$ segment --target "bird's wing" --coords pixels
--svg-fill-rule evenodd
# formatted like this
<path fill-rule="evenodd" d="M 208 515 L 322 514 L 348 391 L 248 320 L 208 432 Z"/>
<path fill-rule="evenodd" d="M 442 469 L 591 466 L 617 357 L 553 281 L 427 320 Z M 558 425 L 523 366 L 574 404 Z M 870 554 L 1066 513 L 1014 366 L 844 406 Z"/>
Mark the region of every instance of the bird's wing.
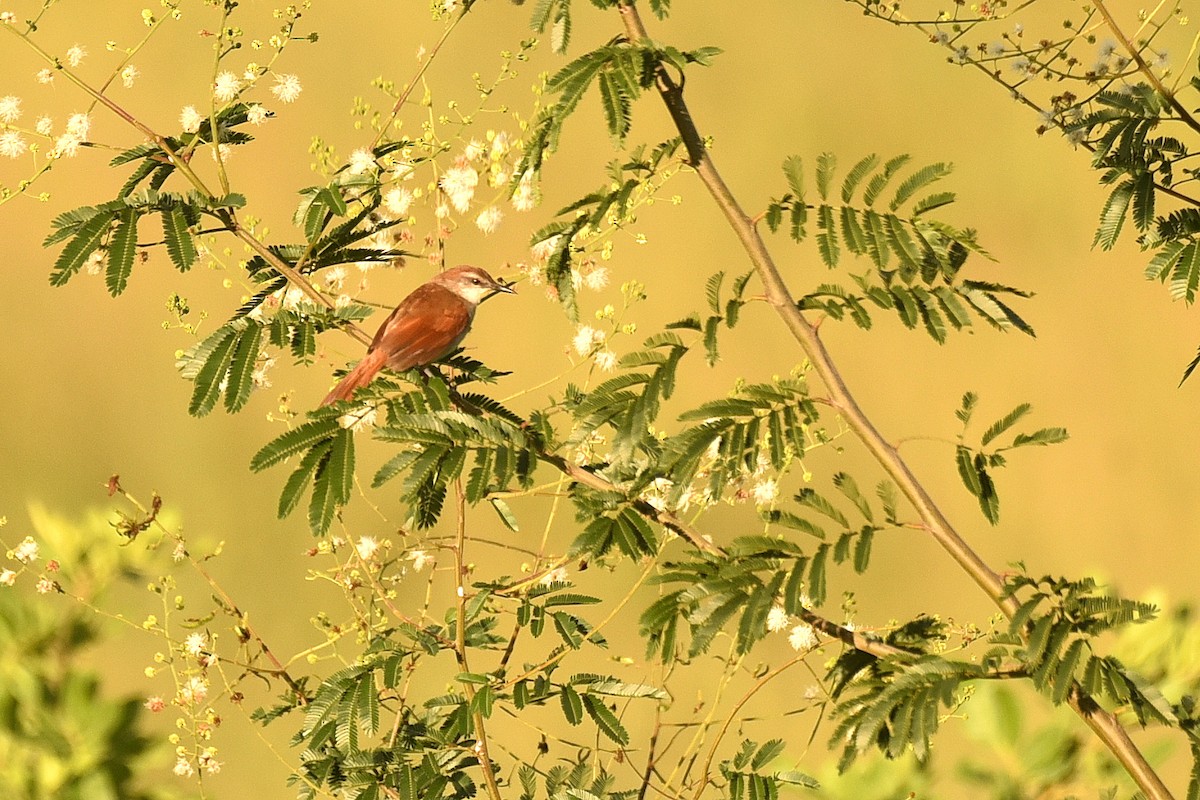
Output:
<path fill-rule="evenodd" d="M 473 316 L 472 307 L 452 292 L 438 285 L 427 284 L 418 288 L 397 307 L 382 325 L 376 335 L 369 352 L 379 349 L 386 353 L 388 366 L 392 369 L 401 371 L 433 362 L 453 350 L 468 330 Z"/>

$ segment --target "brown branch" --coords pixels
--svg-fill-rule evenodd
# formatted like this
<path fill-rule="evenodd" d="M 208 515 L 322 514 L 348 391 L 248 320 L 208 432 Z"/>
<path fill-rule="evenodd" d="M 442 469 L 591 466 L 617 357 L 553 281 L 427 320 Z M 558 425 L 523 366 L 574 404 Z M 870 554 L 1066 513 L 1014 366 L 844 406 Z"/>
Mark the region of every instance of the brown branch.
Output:
<path fill-rule="evenodd" d="M 830 400 L 862 443 L 898 486 L 918 513 L 926 530 L 1007 616 L 1012 617 L 1017 608 L 1016 600 L 1007 593 L 1002 581 L 957 532 L 895 448 L 878 431 L 854 398 L 816 331 L 799 310 L 761 236 L 714 165 L 685 102 L 682 88 L 661 65 L 656 71 L 657 88 L 687 148 L 689 161 L 736 233 L 766 290 L 767 298 L 828 388 Z M 1112 713 L 1106 712 L 1076 685 L 1072 694 L 1072 706 L 1115 756 L 1151 800 L 1169 800 L 1173 797 Z M 621 0 L 618 9 L 623 21 L 627 38 L 636 45 L 650 39 L 637 9 L 630 0 Z"/>

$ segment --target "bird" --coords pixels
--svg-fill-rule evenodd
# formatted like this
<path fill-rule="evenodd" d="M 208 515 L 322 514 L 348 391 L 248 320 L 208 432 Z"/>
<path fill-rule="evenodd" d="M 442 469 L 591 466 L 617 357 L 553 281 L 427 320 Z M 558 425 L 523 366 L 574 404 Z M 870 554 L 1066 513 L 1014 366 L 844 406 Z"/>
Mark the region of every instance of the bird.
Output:
<path fill-rule="evenodd" d="M 478 304 L 497 293 L 516 293 L 512 287 L 497 281 L 484 269 L 467 264 L 446 270 L 417 288 L 401 301 L 379 328 L 365 356 L 333 389 L 322 401 L 322 406 L 350 399 L 357 390 L 367 385 L 384 366 L 401 372 L 435 362 L 455 350 L 470 330 Z"/>

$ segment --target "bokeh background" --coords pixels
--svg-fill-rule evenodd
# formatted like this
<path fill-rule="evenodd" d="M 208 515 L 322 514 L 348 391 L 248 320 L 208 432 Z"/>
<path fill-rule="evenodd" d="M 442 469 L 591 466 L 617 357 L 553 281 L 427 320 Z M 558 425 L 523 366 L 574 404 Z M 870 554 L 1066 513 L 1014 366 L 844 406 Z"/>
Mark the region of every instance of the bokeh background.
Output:
<path fill-rule="evenodd" d="M 1038 137 L 1036 117 L 975 71 L 947 64 L 944 51 L 909 31 L 870 21 L 848 3 L 678 1 L 668 24 L 652 23 L 651 36 L 682 47 L 722 46 L 714 68 L 689 72 L 688 99 L 732 189 L 753 209 L 785 191 L 779 165 L 786 155 L 836 152 L 844 169 L 865 153 L 912 153 L 915 163 L 954 162 L 952 223 L 974 226 L 998 262 L 977 264 L 979 275 L 1037 292 L 1018 308 L 1038 331 L 1037 339 L 980 328 L 941 346 L 881 315 L 869 334 L 831 320 L 821 330 L 863 407 L 890 439 L 909 439 L 901 451 L 972 544 L 998 570 L 1020 559 L 1033 574 L 1097 575 L 1127 595 L 1177 606 L 1195 601 L 1199 499 L 1195 380 L 1177 385 L 1200 340 L 1196 314 L 1141 277 L 1145 259 L 1128 237 L 1110 253 L 1089 247 L 1103 195 L 1087 156 L 1053 133 Z M 6 289 L 0 315 L 2 458 L 0 509 L 9 546 L 31 531 L 36 508 L 70 520 L 113 508 L 102 483 L 116 472 L 134 495 L 162 494 L 169 519 L 202 547 L 226 543 L 210 569 L 277 652 L 295 652 L 319 640 L 311 616 L 339 602 L 335 592 L 304 581 L 312 541 L 300 516 L 280 522 L 274 512 L 283 472 L 249 473 L 249 456 L 282 429 L 268 418 L 285 392 L 297 410 L 317 404 L 334 369 L 360 353 L 352 341 L 330 339 L 313 369 L 280 364 L 244 413 L 195 419 L 185 413 L 191 388 L 174 370 L 175 353 L 195 340 L 168 322 L 167 298 L 178 291 L 211 328 L 237 304 L 243 290 L 203 264 L 181 278 L 159 252 L 135 271 L 129 291 L 113 301 L 99 277 L 83 275 L 57 290 L 46 279 L 57 252 L 39 246 L 51 218 L 64 209 L 108 198 L 119 184 L 104 151 L 86 150 L 36 184 L 33 194 L 0 206 L 0 229 Z M 229 165 L 234 187 L 280 241 L 296 237 L 290 221 L 299 188 L 321 181 L 310 169 L 309 141 L 318 134 L 342 156 L 370 141 L 350 112 L 355 96 L 386 106 L 369 84 L 378 75 L 404 83 L 417 67 L 416 52 L 442 34 L 424 4 L 341 1 L 306 10 L 299 32 L 319 31 L 317 42 L 292 44 L 277 70 L 298 75 L 305 88 Z M 649 298 L 634 314 L 645 332 L 704 306 L 704 279 L 719 269 L 735 275 L 749 266 L 700 184 L 684 171 L 664 191 L 683 200 L 643 209 L 636 225 L 646 244 L 619 237 L 611 268 L 615 285 L 588 303 L 614 302 L 623 279 L 645 282 Z M 868 626 L 925 612 L 982 622 L 994 611 L 931 541 L 912 531 L 880 538 L 868 582 L 838 577 L 833 587 L 857 593 L 859 624 Z M 615 156 L 593 97 L 568 127 L 562 148 L 547 166 L 544 204 L 485 237 L 468 223 L 450 239 L 449 259 L 500 269 L 528 258 L 528 238 L 560 205 L 605 182 L 602 166 Z M 995 419 L 1021 401 L 1033 402 L 1035 426 L 1065 425 L 1072 435 L 1065 445 L 1019 452 L 998 476 L 1002 524 L 989 527 L 953 471 L 954 410 L 966 389 L 981 394 L 980 419 Z M 573 325 L 537 289 L 529 287 L 482 309 L 470 343 L 487 363 L 514 371 L 497 392 L 502 397 L 551 378 L 566 368 Z M 143 77 L 115 95 L 153 126 L 174 131 L 180 107 L 205 102 L 211 73 L 212 10 L 193 4 L 135 60 Z M 478 3 L 426 77 L 435 105 L 472 97 L 471 74 L 494 75 L 503 51 L 529 36 L 527 9 L 491 0 Z M 719 365 L 688 373 L 694 397 L 724 392 L 738 379 L 760 380 L 788 373 L 803 357 L 765 305 L 755 304 L 724 343 Z M 143 32 L 138 2 L 55 3 L 37 37 L 51 54 L 82 43 L 90 53 L 80 73 L 98 82 L 116 61 L 103 42 L 131 43 Z M 220 737 L 228 767 L 210 788 L 217 797 L 285 797 L 288 729 L 267 730 L 282 759 L 264 754 L 249 723 L 232 715 Z M 60 121 L 88 101 L 62 77 L 47 87 L 33 80 L 42 63 L 13 37 L 0 37 L 0 95 L 20 95 L 28 119 L 45 112 Z M 94 657 L 113 692 L 170 693 L 141 674 L 160 642 L 116 627 Z M 827 279 L 812 246 L 797 247 L 782 236 L 772 240 L 778 262 L 798 289 Z M 858 469 L 862 485 L 879 479 L 848 439 L 813 458 L 818 484 L 839 468 Z M 572 54 L 619 32 L 616 17 L 579 3 Z M 507 88 L 513 108 L 528 109 L 538 73 L 564 63 L 542 46 Z M 390 304 L 432 273 L 415 259 L 408 267 L 376 278 L 369 299 Z M 352 510 L 345 524 L 352 534 L 389 535 L 402 515 L 382 492 L 376 497 L 386 520 L 365 508 Z M 637 105 L 631 141 L 657 142 L 669 134 L 665 112 L 654 97 Z M 138 140 L 120 120 L 97 111 L 91 139 L 122 147 Z M 246 3 L 239 22 L 262 39 L 274 31 L 267 3 Z M 11 187 L 29 173 L 28 161 L 2 161 L 0 181 Z M 116 603 L 134 619 L 146 592 L 135 582 Z M 817 743 L 799 767 L 814 772 L 826 755 Z M 362 461 L 373 466 L 383 453 L 365 448 Z M 497 113 L 489 126 L 511 128 L 511 119 Z M 35 4 L 1 3 L 21 16 Z M 712 529 L 718 540 L 743 531 Z M 497 572 L 519 570 L 516 556 Z M 498 528 L 480 512 L 481 530 Z M 780 698 L 803 687 L 779 686 Z"/>

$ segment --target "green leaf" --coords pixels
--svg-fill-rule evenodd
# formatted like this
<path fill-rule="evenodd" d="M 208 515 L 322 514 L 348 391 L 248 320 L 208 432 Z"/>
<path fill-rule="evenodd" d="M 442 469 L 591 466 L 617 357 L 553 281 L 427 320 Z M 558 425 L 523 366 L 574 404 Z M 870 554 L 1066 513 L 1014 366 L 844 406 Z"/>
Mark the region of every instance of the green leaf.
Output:
<path fill-rule="evenodd" d="M 340 428 L 333 438 L 330 456 L 327 467 L 331 482 L 332 499 L 338 505 L 343 505 L 347 503 L 352 495 L 355 463 L 355 456 L 354 435 L 350 429 Z"/>
<path fill-rule="evenodd" d="M 823 262 L 831 269 L 837 265 L 839 258 L 839 249 L 836 224 L 832 207 L 826 205 L 821 205 L 818 210 L 818 230 L 817 239 L 818 249 Z"/>
<path fill-rule="evenodd" d="M 1133 195 L 1133 184 L 1129 181 L 1125 181 L 1117 186 L 1106 200 L 1102 210 L 1100 224 L 1094 237 L 1093 246 L 1100 245 L 1102 249 L 1109 250 L 1114 246 L 1120 234 L 1123 223 Z"/>
<path fill-rule="evenodd" d="M 872 154 L 863 158 L 852 167 L 844 180 L 841 195 L 843 203 L 849 204 L 852 200 L 855 190 L 860 182 L 873 170 L 878 163 L 878 155 Z"/>
<path fill-rule="evenodd" d="M 337 506 L 336 494 L 338 490 L 335 476 L 329 468 L 333 448 L 331 445 L 330 452 L 318 463 L 308 510 L 308 519 L 310 530 L 314 536 L 323 536 L 332 522 Z"/>
<path fill-rule="evenodd" d="M 240 333 L 236 348 L 232 357 L 228 375 L 225 396 L 225 407 L 228 412 L 233 413 L 239 411 L 247 402 L 253 386 L 253 374 L 256 367 L 262 335 L 263 326 L 251 323 Z"/>
<path fill-rule="evenodd" d="M 894 212 L 917 192 L 932 183 L 950 174 L 954 168 L 951 164 L 938 162 L 922 168 L 911 175 L 901 183 L 889 205 L 890 209 Z"/>
<path fill-rule="evenodd" d="M 827 151 L 819 155 L 817 159 L 816 176 L 818 191 L 822 200 L 828 199 L 833 176 L 836 170 L 836 155 Z"/>
<path fill-rule="evenodd" d="M 867 499 L 862 495 L 853 478 L 845 472 L 839 472 L 833 476 L 833 483 L 843 495 L 853 503 L 868 522 L 873 521 L 873 512 Z"/>
<path fill-rule="evenodd" d="M 177 206 L 172 206 L 161 211 L 164 239 L 169 257 L 175 267 L 181 272 L 189 270 L 194 263 L 198 254 L 192 236 L 188 230 L 188 222 L 182 209 Z"/>
<path fill-rule="evenodd" d="M 845 515 L 835 507 L 825 498 L 810 488 L 803 488 L 795 497 L 796 501 L 821 513 L 837 522 L 844 527 L 849 527 L 849 522 Z"/>
<path fill-rule="evenodd" d="M 192 397 L 189 406 L 189 413 L 195 416 L 203 416 L 209 413 L 215 405 L 221 390 L 220 383 L 226 376 L 233 353 L 234 347 L 238 339 L 238 333 L 233 327 L 226 325 L 216 331 L 210 338 L 215 341 L 210 354 L 197 374 Z"/>
<path fill-rule="evenodd" d="M 873 206 L 878 197 L 899 169 L 910 160 L 911 156 L 905 154 L 901 154 L 887 161 L 882 171 L 873 176 L 868 182 L 863 192 L 863 201 L 868 206 Z"/>
<path fill-rule="evenodd" d="M 630 128 L 631 122 L 631 98 L 623 92 L 612 72 L 601 72 L 599 76 L 599 84 L 602 106 L 610 135 L 619 142 L 623 142 Z"/>
<path fill-rule="evenodd" d="M 336 418 L 326 418 L 308 422 L 286 432 L 262 447 L 251 460 L 250 469 L 257 472 L 285 460 L 291 456 L 308 449 L 321 440 L 330 439 L 341 428 Z"/>
<path fill-rule="evenodd" d="M 1017 422 L 1032 410 L 1032 405 L 1028 403 L 1022 403 L 1015 408 L 1003 417 L 992 424 L 985 432 L 982 437 L 981 442 L 983 446 L 987 445 L 1002 433 L 1010 428 Z"/>
<path fill-rule="evenodd" d="M 790 190 L 795 197 L 794 204 L 804 205 L 803 169 L 801 156 L 794 155 L 786 158 L 783 164 L 783 168 Z"/>
<path fill-rule="evenodd" d="M 586 711 L 596 724 L 600 731 L 611 740 L 620 745 L 626 745 L 630 742 L 628 732 L 616 716 L 603 701 L 588 694 L 584 694 L 582 698 Z"/>
<path fill-rule="evenodd" d="M 332 444 L 328 439 L 314 445 L 304 456 L 285 484 L 280 496 L 277 512 L 280 519 L 287 517 L 296 508 L 304 492 L 320 464 L 324 461 Z"/>
<path fill-rule="evenodd" d="M 110 293 L 114 297 L 119 296 L 126 289 L 132 270 L 136 254 L 137 242 L 137 224 L 140 214 L 137 209 L 128 208 L 118 214 L 118 223 L 109 244 L 106 274 L 106 284 Z"/>
<path fill-rule="evenodd" d="M 568 685 L 562 685 L 560 692 L 560 701 L 564 716 L 570 725 L 577 725 L 581 723 L 583 719 L 583 701 L 579 694 L 575 689 Z"/>
<path fill-rule="evenodd" d="M 967 447 L 960 445 L 956 447 L 956 464 L 961 479 L 964 485 L 972 495 L 978 498 L 982 492 L 982 486 L 980 476 L 976 470 L 972 452 Z"/>
<path fill-rule="evenodd" d="M 76 233 L 60 253 L 50 277 L 51 285 L 62 286 L 82 268 L 92 254 L 99 246 L 104 235 L 108 230 L 117 213 L 108 211 L 98 213 L 80 225 Z"/>
<path fill-rule="evenodd" d="M 1181 253 L 1172 273 L 1169 289 L 1172 298 L 1176 300 L 1183 299 L 1187 304 L 1191 304 L 1195 299 L 1197 288 L 1200 283 L 1200 244 L 1193 242 L 1185 247 Z"/>
<path fill-rule="evenodd" d="M 1019 447 L 1029 445 L 1048 445 L 1060 443 L 1066 441 L 1069 437 L 1067 430 L 1061 427 L 1042 428 L 1030 434 L 1019 434 L 1015 437 L 1011 447 Z"/>
<path fill-rule="evenodd" d="M 505 526 L 510 530 L 514 532 L 519 532 L 520 530 L 518 521 L 506 502 L 498 497 L 488 499 L 490 503 Z"/>

